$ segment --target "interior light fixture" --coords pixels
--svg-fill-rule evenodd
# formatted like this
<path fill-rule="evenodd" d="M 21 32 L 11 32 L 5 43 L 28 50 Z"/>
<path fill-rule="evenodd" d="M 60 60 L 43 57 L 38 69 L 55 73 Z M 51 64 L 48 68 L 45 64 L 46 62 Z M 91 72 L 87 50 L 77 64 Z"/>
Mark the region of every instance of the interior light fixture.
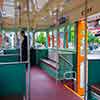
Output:
<path fill-rule="evenodd" d="M 72 0 L 64 0 L 64 3 L 68 3 Z"/>
<path fill-rule="evenodd" d="M 18 1 L 17 1 L 16 5 L 17 5 L 18 8 L 19 6 L 20 5 Z"/>
<path fill-rule="evenodd" d="M 57 7 L 55 7 L 54 10 L 55 12 L 57 9 Z"/>
<path fill-rule="evenodd" d="M 53 15 L 53 14 L 51 10 L 49 12 L 50 17 L 51 16 Z"/>
<path fill-rule="evenodd" d="M 59 8 L 60 13 L 61 12 L 65 9 L 61 6 L 60 8 Z"/>
<path fill-rule="evenodd" d="M 27 7 L 26 8 L 25 6 L 24 11 L 27 11 Z"/>

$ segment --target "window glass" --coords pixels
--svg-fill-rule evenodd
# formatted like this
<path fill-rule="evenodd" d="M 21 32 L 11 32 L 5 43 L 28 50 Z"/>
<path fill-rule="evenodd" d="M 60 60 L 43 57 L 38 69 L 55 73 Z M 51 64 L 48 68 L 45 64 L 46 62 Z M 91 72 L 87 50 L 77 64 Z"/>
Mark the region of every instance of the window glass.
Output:
<path fill-rule="evenodd" d="M 64 48 L 64 27 L 63 27 L 59 29 L 60 35 L 59 39 L 60 37 L 60 48 Z"/>
<path fill-rule="evenodd" d="M 46 32 L 36 32 L 35 35 L 35 48 L 45 48 L 46 46 Z"/>

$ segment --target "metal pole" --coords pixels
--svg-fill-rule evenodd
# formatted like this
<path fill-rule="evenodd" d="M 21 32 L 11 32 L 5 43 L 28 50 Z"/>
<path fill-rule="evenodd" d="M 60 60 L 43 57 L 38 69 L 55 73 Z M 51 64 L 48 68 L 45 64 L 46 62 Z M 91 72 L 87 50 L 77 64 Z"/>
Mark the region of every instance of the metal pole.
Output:
<path fill-rule="evenodd" d="M 22 6 L 18 5 L 19 13 L 19 24 L 21 27 L 21 7 Z M 21 37 L 20 40 L 20 63 L 22 60 L 22 48 Z"/>
<path fill-rule="evenodd" d="M 33 33 L 33 48 L 35 48 L 35 30 Z"/>
<path fill-rule="evenodd" d="M 30 24 L 30 20 L 29 7 L 29 0 L 27 0 L 27 12 L 28 24 L 27 29 L 28 27 L 28 95 L 27 100 L 30 100 L 30 78 L 31 80 L 30 76 L 31 78 L 30 71 L 30 46 L 29 42 L 30 44 L 29 40 L 30 42 L 29 37 Z"/>
<path fill-rule="evenodd" d="M 58 47 L 58 34 L 59 30 L 57 26 L 57 33 L 56 37 L 57 41 L 56 51 L 57 55 L 57 59 L 59 62 L 59 60 Z M 57 61 L 56 62 L 56 69 L 57 67 L 56 76 L 56 85 L 59 79 L 58 77 L 59 75 L 59 71 L 58 73 L 59 69 L 59 65 Z M 57 8 L 56 13 L 56 17 L 57 25 L 58 27 L 58 14 L 59 12 Z"/>
<path fill-rule="evenodd" d="M 17 40 L 16 36 L 17 38 L 16 29 L 16 19 L 17 17 L 16 12 L 17 14 L 16 9 L 16 1 L 14 1 L 14 5 L 15 15 L 14 22 L 15 34 L 15 42 L 14 40 L 15 44 L 14 42 L 14 47 L 16 47 L 16 43 L 18 42 L 16 42 Z"/>
<path fill-rule="evenodd" d="M 19 7 L 19 24 L 21 27 L 21 6 L 19 5 L 18 9 Z"/>
<path fill-rule="evenodd" d="M 49 31 L 47 29 L 46 34 L 46 48 L 48 48 L 48 37 Z"/>
<path fill-rule="evenodd" d="M 85 87 L 85 91 L 84 100 L 88 100 L 88 64 L 87 53 L 88 55 L 87 48 L 87 41 L 88 43 L 87 38 L 88 34 L 87 33 L 87 8 L 88 4 L 87 0 L 85 0 L 85 55 L 84 68 L 84 79 Z"/>

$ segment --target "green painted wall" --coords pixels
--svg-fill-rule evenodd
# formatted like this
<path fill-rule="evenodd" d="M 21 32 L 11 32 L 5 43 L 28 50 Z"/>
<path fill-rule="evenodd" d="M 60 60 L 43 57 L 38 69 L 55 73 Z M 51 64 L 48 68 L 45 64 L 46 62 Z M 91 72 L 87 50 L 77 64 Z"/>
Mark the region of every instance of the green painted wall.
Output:
<path fill-rule="evenodd" d="M 9 55 L 5 56 L 0 56 L 0 63 L 6 62 L 4 63 L 13 62 L 18 62 L 19 60 L 19 55 Z"/>
<path fill-rule="evenodd" d="M 40 60 L 44 58 L 47 58 L 48 56 L 48 49 L 37 49 L 31 48 L 30 53 L 30 59 L 31 65 L 40 65 Z"/>
<path fill-rule="evenodd" d="M 98 100 L 100 99 L 96 99 L 98 98 L 90 91 L 89 90 L 88 99 L 89 100 Z"/>
<path fill-rule="evenodd" d="M 48 65 L 42 62 L 40 63 L 40 67 L 52 77 L 56 79 L 56 70 L 55 70 Z"/>
<path fill-rule="evenodd" d="M 20 50 L 18 49 L 6 49 L 5 51 L 4 49 L 4 54 L 19 54 L 20 52 Z"/>
<path fill-rule="evenodd" d="M 30 50 L 30 60 L 31 66 L 36 65 L 36 50 L 32 48 Z"/>
<path fill-rule="evenodd" d="M 95 60 L 97 59 L 93 60 L 88 60 L 88 84 L 89 86 L 96 83 L 100 83 L 100 60 Z M 88 98 L 90 100 L 97 100 L 93 94 L 91 94 L 91 90 L 89 87 L 89 91 Z"/>
<path fill-rule="evenodd" d="M 63 73 L 66 71 L 76 71 L 76 66 L 73 68 L 71 68 L 69 64 L 66 64 L 60 57 L 59 59 L 59 63 L 58 76 L 57 74 L 58 78 L 57 76 L 58 79 L 62 79 L 63 77 Z M 55 70 L 49 66 L 49 65 L 42 62 L 40 64 L 41 69 L 42 67 L 44 71 L 45 70 L 48 74 L 54 78 L 56 78 L 56 74 L 56 70 Z M 63 55 L 66 60 L 66 58 L 74 65 L 76 65 L 76 55 L 75 51 L 71 51 L 69 52 L 65 52 L 68 54 L 62 54 L 62 57 Z M 64 52 L 67 50 L 64 50 L 64 51 L 62 49 L 61 52 L 63 51 Z M 65 64 L 65 68 L 64 66 Z"/>
<path fill-rule="evenodd" d="M 40 60 L 48 57 L 48 49 L 36 49 L 36 65 L 39 65 L 40 64 Z"/>
<path fill-rule="evenodd" d="M 89 60 L 88 63 L 88 83 L 89 85 L 97 83 L 100 83 L 100 60 Z"/>
<path fill-rule="evenodd" d="M 0 61 L 1 63 L 6 62 L 17 62 L 21 59 L 19 59 L 20 57 L 19 53 L 19 49 L 8 49 L 4 50 L 4 55 L 1 55 L 0 57 Z"/>
<path fill-rule="evenodd" d="M 76 54 L 71 52 L 67 52 L 63 54 L 60 55 L 62 56 L 67 60 L 73 65 L 75 66 L 73 67 L 71 67 L 71 65 L 67 63 L 60 57 L 59 58 L 59 65 L 60 65 L 58 70 L 59 74 L 58 73 L 59 77 L 58 75 L 59 79 L 62 79 L 64 74 L 64 72 L 72 71 L 76 71 Z M 68 77 L 68 76 L 67 75 L 67 77 Z"/>
<path fill-rule="evenodd" d="M 15 95 L 25 95 L 26 93 L 26 68 L 25 64 L 11 64 L 7 65 L 3 64 L 5 65 L 0 65 L 0 96 L 4 96 Z"/>

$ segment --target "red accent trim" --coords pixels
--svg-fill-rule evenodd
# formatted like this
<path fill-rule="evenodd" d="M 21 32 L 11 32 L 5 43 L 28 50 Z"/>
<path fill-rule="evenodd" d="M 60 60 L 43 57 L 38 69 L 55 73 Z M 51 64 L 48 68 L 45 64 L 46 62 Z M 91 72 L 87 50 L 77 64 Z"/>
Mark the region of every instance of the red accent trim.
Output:
<path fill-rule="evenodd" d="M 60 33 L 58 33 L 58 48 L 60 48 Z"/>

